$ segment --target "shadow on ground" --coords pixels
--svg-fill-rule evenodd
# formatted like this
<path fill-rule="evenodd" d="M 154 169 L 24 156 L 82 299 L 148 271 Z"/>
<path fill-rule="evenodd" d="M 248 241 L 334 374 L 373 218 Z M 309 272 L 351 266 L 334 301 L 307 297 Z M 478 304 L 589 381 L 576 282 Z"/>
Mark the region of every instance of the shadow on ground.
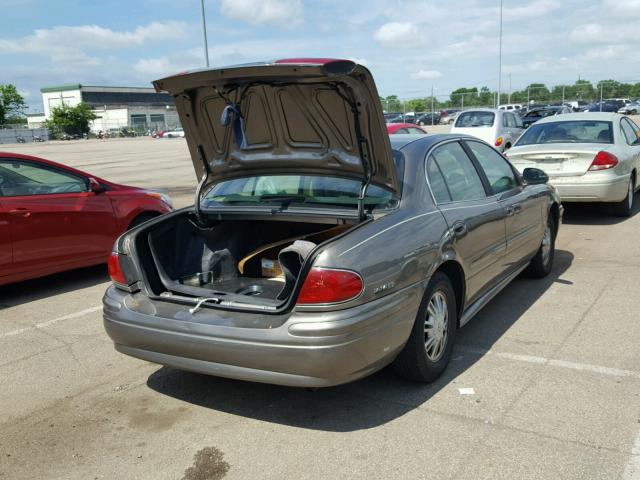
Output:
<path fill-rule="evenodd" d="M 389 367 L 367 378 L 350 384 L 313 391 L 218 378 L 161 367 L 148 378 L 147 386 L 160 393 L 202 407 L 269 422 L 316 430 L 343 432 L 376 427 L 386 423 L 427 402 L 430 398 L 477 362 L 483 356 L 470 354 L 456 355 L 454 350 L 454 359 L 439 380 L 429 385 L 408 382 L 397 378 Z M 481 313 L 458 333 L 457 343 L 488 350 L 544 293 L 555 282 L 562 281 L 561 277 L 574 260 L 570 252 L 557 250 L 553 272 L 546 278 L 541 280 L 518 278 L 490 302 Z"/>
<path fill-rule="evenodd" d="M 16 306 L 27 303 L 89 287 L 110 281 L 105 264 L 73 270 L 61 273 L 8 285 L 0 286 L 0 309 Z"/>
<path fill-rule="evenodd" d="M 570 225 L 614 225 L 626 221 L 630 217 L 620 217 L 615 214 L 611 205 L 603 203 L 563 203 L 564 209 L 563 223 Z M 633 210 L 632 217 L 636 216 L 640 210 L 640 195 L 636 195 Z"/>

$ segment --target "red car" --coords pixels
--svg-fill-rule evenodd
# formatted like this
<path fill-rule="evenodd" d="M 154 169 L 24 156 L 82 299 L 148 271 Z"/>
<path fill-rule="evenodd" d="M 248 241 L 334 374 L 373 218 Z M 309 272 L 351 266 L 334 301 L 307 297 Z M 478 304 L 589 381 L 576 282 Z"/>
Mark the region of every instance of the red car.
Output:
<path fill-rule="evenodd" d="M 116 238 L 126 230 L 151 218 L 172 210 L 171 199 L 163 194 L 139 188 L 115 184 L 72 168 L 32 156 L 0 152 L 0 285 L 21 281 L 66 270 L 94 265 L 106 262 Z"/>
<path fill-rule="evenodd" d="M 423 128 L 414 124 L 402 123 L 390 123 L 386 125 L 388 134 L 427 134 L 427 131 Z"/>

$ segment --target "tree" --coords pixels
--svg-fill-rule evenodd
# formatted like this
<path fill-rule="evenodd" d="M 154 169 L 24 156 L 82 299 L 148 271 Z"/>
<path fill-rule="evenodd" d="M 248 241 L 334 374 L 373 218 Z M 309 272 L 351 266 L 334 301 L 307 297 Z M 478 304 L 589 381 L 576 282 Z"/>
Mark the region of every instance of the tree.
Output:
<path fill-rule="evenodd" d="M 51 112 L 51 118 L 44 122 L 44 126 L 49 129 L 54 136 L 58 136 L 62 134 L 77 135 L 81 135 L 89 132 L 89 123 L 97 118 L 96 115 L 87 104 L 82 102 L 75 106 L 63 105 L 58 107 L 54 107 Z"/>
<path fill-rule="evenodd" d="M 26 108 L 26 104 L 23 97 L 18 92 L 15 86 L 11 84 L 0 85 L 0 125 L 6 123 L 8 119 L 15 119 L 23 116 L 23 113 Z"/>

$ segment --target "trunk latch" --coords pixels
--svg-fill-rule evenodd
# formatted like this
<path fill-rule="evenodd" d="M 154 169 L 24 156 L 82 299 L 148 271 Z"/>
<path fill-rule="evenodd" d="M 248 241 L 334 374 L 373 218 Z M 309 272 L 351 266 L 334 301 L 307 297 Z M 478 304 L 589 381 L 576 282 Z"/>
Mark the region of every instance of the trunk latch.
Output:
<path fill-rule="evenodd" d="M 197 303 L 193 308 L 189 309 L 189 313 L 192 314 L 192 315 L 196 313 L 201 309 L 203 304 L 208 302 L 218 304 L 222 301 L 218 298 L 214 297 L 206 297 L 204 298 L 199 298 Z"/>

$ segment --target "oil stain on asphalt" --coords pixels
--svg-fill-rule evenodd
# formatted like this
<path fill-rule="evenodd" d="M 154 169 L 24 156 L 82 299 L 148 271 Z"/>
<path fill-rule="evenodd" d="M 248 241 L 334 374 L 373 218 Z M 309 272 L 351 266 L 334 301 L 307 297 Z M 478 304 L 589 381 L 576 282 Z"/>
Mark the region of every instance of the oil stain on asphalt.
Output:
<path fill-rule="evenodd" d="M 224 459 L 224 453 L 214 447 L 205 447 L 194 454 L 194 465 L 186 469 L 182 480 L 219 480 L 223 478 L 229 470 L 230 466 Z"/>

